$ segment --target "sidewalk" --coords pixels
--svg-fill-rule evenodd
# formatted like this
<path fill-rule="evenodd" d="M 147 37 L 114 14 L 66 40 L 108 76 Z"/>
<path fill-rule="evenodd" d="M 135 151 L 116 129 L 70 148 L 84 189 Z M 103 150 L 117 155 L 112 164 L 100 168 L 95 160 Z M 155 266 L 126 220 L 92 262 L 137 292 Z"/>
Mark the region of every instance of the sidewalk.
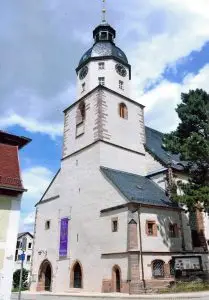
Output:
<path fill-rule="evenodd" d="M 209 300 L 209 292 L 190 293 L 178 294 L 160 294 L 138 295 L 132 295 L 116 293 L 112 294 L 82 293 L 59 293 L 55 294 L 45 292 L 43 293 L 37 293 L 23 292 L 22 295 L 22 300 L 63 300 L 69 299 L 72 300 L 83 300 L 91 298 L 89 299 L 100 300 L 102 299 L 107 300 L 109 299 L 114 300 L 112 299 L 119 300 L 119 299 L 126 300 L 134 299 L 145 300 L 154 300 L 159 299 L 176 300 L 180 299 L 191 300 L 189 299 L 198 300 L 200 299 Z M 19 298 L 18 297 L 17 293 L 13 293 L 11 299 L 11 300 L 15 300 Z"/>

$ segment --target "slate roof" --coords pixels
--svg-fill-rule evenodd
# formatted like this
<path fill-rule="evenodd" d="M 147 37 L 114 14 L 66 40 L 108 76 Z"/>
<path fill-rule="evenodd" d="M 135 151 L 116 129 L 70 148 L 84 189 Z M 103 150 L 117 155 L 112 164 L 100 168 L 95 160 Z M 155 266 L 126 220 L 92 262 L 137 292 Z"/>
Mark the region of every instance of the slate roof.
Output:
<path fill-rule="evenodd" d="M 114 44 L 110 42 L 97 42 L 96 44 L 87 51 L 84 54 L 80 60 L 78 68 L 86 61 L 91 58 L 97 58 L 101 57 L 101 59 L 104 57 L 108 57 L 108 56 L 116 58 L 122 61 L 123 63 L 128 64 L 128 60 L 124 52 L 118 47 Z"/>
<path fill-rule="evenodd" d="M 32 239 L 33 237 L 33 235 L 29 232 L 21 232 L 23 233 L 18 233 L 18 239 L 28 234 L 29 235 L 30 235 Z"/>
<path fill-rule="evenodd" d="M 162 146 L 163 144 L 163 138 L 164 134 L 163 133 L 153 129 L 146 126 L 145 129 L 146 138 L 146 142 L 145 146 L 148 151 L 151 154 L 164 165 L 167 166 L 171 163 L 171 166 L 175 169 L 180 171 L 184 169 L 184 166 L 186 166 L 186 162 L 180 160 L 180 155 L 178 155 L 172 154 L 164 150 Z"/>
<path fill-rule="evenodd" d="M 165 191 L 162 189 L 155 183 L 151 180 L 145 177 L 138 175 L 107 168 L 101 166 L 101 171 L 122 194 L 126 197 L 128 201 L 143 204 L 163 207 L 178 208 L 177 204 L 172 202 L 165 194 Z"/>

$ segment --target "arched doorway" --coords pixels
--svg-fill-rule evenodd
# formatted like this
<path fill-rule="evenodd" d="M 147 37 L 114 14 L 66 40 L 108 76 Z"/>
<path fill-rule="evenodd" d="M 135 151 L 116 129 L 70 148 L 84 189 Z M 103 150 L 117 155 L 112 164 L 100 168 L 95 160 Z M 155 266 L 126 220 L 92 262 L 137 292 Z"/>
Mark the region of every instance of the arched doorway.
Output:
<path fill-rule="evenodd" d="M 121 272 L 119 267 L 118 266 L 114 266 L 112 272 L 112 280 L 113 292 L 119 292 L 117 293 L 121 292 Z"/>
<path fill-rule="evenodd" d="M 81 264 L 77 261 L 76 261 L 73 266 L 71 270 L 71 284 L 70 284 L 72 288 L 83 288 L 83 280 L 82 269 Z"/>
<path fill-rule="evenodd" d="M 48 260 L 44 260 L 46 261 L 43 261 L 40 267 L 39 271 L 38 282 L 37 291 L 51 291 L 52 281 L 52 268 L 51 264 Z"/>
<path fill-rule="evenodd" d="M 152 267 L 152 274 L 154 278 L 164 278 L 165 274 L 164 269 L 164 263 L 165 265 L 164 261 L 160 260 L 155 260 L 154 262 L 153 260 Z"/>

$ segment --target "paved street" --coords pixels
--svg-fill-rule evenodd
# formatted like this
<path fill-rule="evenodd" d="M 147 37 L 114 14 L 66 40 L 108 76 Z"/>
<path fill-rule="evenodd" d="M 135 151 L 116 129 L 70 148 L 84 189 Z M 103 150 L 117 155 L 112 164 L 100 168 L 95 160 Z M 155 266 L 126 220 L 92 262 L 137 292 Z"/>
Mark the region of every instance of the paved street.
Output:
<path fill-rule="evenodd" d="M 209 292 L 205 292 L 201 293 L 182 294 L 168 295 L 148 295 L 134 296 L 130 296 L 122 294 L 53 294 L 53 295 L 48 293 L 40 294 L 23 293 L 22 296 L 22 300 L 68 300 L 66 299 L 75 300 L 88 300 L 92 299 L 97 300 L 121 300 L 119 299 L 126 300 L 134 299 L 141 300 L 158 300 L 162 299 L 173 300 L 192 300 L 201 300 L 199 299 L 208 300 L 209 298 Z M 12 294 L 11 300 L 15 300 L 19 299 L 17 294 Z"/>

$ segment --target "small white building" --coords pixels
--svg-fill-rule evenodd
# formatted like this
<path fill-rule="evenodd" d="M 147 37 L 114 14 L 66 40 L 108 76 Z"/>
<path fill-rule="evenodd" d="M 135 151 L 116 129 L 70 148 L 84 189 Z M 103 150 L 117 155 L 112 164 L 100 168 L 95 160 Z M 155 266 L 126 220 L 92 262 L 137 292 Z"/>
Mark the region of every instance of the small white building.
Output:
<path fill-rule="evenodd" d="M 146 286 L 163 286 L 173 279 L 173 256 L 197 256 L 201 261 L 201 267 L 207 270 L 207 246 L 202 242 L 196 247 L 193 243 L 189 218 L 180 207 L 171 201 L 166 192 L 168 182 L 172 176 L 184 176 L 182 163 L 178 157 L 171 157 L 162 149 L 162 133 L 144 126 L 144 106 L 130 98 L 131 67 L 124 52 L 115 45 L 116 31 L 104 21 L 93 32 L 94 44 L 82 57 L 76 70 L 78 96 L 76 101 L 65 110 L 63 153 L 60 168 L 36 208 L 31 290 L 36 291 L 48 290 L 54 292 L 65 292 L 79 289 L 90 292 L 119 292 L 137 294 Z M 198 236 L 200 229 L 197 225 L 194 230 Z"/>
<path fill-rule="evenodd" d="M 29 273 L 30 276 L 31 266 L 32 257 L 33 241 L 33 235 L 29 232 L 22 232 L 24 233 L 19 233 L 18 235 L 16 247 L 15 257 L 14 272 L 19 269 L 21 268 L 21 262 L 22 246 L 23 238 L 27 239 L 26 240 L 26 248 L 24 252 L 25 256 L 25 258 L 23 266 Z"/>

